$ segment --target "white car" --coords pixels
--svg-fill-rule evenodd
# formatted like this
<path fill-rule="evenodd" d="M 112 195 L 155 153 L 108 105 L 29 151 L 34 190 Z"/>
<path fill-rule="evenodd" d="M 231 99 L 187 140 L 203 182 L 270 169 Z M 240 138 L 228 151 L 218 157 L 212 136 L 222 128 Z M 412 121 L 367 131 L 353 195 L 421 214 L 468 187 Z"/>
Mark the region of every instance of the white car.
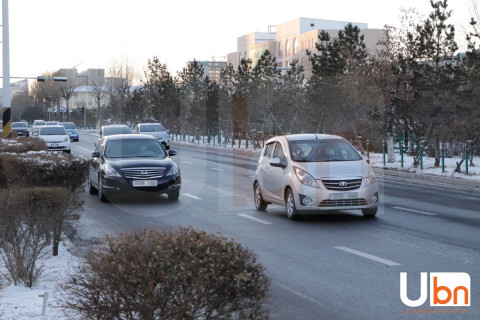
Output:
<path fill-rule="evenodd" d="M 38 134 L 39 128 L 46 125 L 46 122 L 43 120 L 34 120 L 32 127 L 32 136 L 37 136 Z"/>
<path fill-rule="evenodd" d="M 71 153 L 71 147 L 70 138 L 65 128 L 61 125 L 57 125 L 53 126 L 43 126 L 39 127 L 38 137 L 45 141 L 49 150 L 58 151 L 62 151 L 67 153 Z"/>
<path fill-rule="evenodd" d="M 348 143 L 344 138 L 332 135 L 308 134 L 299 134 L 276 137 L 268 140 L 260 157 L 255 175 L 254 186 L 254 200 L 257 210 L 265 211 L 268 204 L 286 205 L 287 217 L 294 220 L 299 213 L 318 212 L 322 210 L 341 210 L 360 209 L 365 217 L 374 217 L 377 212 L 379 197 L 374 171 L 353 146 Z"/>
<path fill-rule="evenodd" d="M 170 142 L 169 133 L 161 124 L 157 123 L 141 123 L 137 124 L 134 130 L 135 133 L 150 135 L 154 137 L 164 146 L 166 150 L 168 150 L 170 146 Z"/>

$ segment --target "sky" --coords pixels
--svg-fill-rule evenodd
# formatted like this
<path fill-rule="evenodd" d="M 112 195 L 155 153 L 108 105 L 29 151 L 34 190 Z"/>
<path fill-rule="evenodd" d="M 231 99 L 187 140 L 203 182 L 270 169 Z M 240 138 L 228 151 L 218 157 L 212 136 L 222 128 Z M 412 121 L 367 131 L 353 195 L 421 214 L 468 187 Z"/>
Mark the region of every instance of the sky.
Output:
<path fill-rule="evenodd" d="M 303 17 L 368 23 L 369 28 L 381 28 L 386 24 L 400 26 L 400 8 L 416 7 L 421 14 L 428 14 L 431 10 L 429 0 L 336 0 L 332 1 L 312 0 L 282 1 L 245 0 L 239 1 L 213 0 L 194 1 L 178 0 L 163 1 L 159 0 L 9 0 L 10 57 L 10 76 L 15 77 L 33 77 L 62 68 L 76 68 L 81 71 L 91 68 L 103 68 L 107 70 L 115 63 L 128 61 L 142 75 L 148 60 L 156 56 L 165 64 L 174 75 L 190 60 L 225 59 L 227 54 L 236 51 L 237 37 L 256 31 L 266 32 L 269 26 Z M 470 19 L 469 9 L 472 0 L 448 0 L 449 7 L 453 12 L 451 23 L 455 24 L 459 34 L 462 24 L 467 27 Z"/>

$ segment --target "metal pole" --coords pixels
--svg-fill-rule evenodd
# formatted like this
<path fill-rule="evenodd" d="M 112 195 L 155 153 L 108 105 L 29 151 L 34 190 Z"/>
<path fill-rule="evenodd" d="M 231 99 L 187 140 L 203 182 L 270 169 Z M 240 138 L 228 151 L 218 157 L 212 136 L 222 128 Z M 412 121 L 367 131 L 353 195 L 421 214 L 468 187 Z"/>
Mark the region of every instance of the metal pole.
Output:
<path fill-rule="evenodd" d="M 11 108 L 10 110 L 11 102 L 10 77 L 9 43 L 9 30 L 8 7 L 8 0 L 2 0 L 2 27 L 3 39 L 2 37 L 3 45 L 3 81 L 2 100 L 3 106 L 2 110 L 3 120 L 3 138 L 9 137 L 11 132 Z"/>
<path fill-rule="evenodd" d="M 442 173 L 446 172 L 445 171 L 445 164 L 444 160 L 445 156 L 445 142 L 441 142 L 441 149 L 442 165 Z"/>
<path fill-rule="evenodd" d="M 370 142 L 367 138 L 366 145 L 367 158 L 368 162 L 367 160 L 368 163 L 370 159 L 369 150 L 370 152 Z"/>
<path fill-rule="evenodd" d="M 401 166 L 403 169 L 404 163 L 403 148 L 403 142 L 401 139 L 399 142 L 400 153 L 401 159 Z"/>
<path fill-rule="evenodd" d="M 386 164 L 386 142 L 384 139 L 382 143 L 383 157 L 383 165 L 385 168 Z"/>
<path fill-rule="evenodd" d="M 422 171 L 423 169 L 423 155 L 424 143 L 422 140 L 420 143 L 420 167 Z"/>
<path fill-rule="evenodd" d="M 469 157 L 468 159 L 469 147 L 469 142 L 467 141 L 465 145 L 465 166 L 466 164 L 465 169 L 466 175 L 470 174 L 468 172 L 468 165 Z"/>

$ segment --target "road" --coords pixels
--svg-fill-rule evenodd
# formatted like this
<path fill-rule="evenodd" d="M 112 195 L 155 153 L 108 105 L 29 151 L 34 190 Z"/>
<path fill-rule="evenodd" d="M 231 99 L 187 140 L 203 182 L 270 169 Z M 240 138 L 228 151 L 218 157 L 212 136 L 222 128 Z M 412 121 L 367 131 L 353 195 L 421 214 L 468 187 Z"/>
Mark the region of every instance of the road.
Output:
<path fill-rule="evenodd" d="M 121 201 L 102 203 L 94 196 L 85 193 L 85 211 L 78 225 L 78 237 L 85 241 L 96 241 L 106 234 L 149 227 L 162 230 L 169 227 L 190 226 L 212 232 L 218 232 L 245 245 L 257 254 L 272 280 L 269 304 L 272 319 L 381 319 L 432 318 L 440 315 L 408 315 L 403 312 L 409 308 L 400 301 L 400 272 L 408 272 L 408 297 L 415 301 L 420 295 L 420 272 L 467 272 L 471 279 L 471 306 L 457 309 L 468 313 L 464 315 L 443 314 L 441 319 L 480 319 L 480 282 L 480 225 L 479 194 L 455 189 L 447 186 L 385 176 L 378 177 L 380 192 L 380 207 L 376 219 L 365 219 L 359 211 L 341 211 L 325 214 L 303 216 L 299 221 L 289 221 L 282 206 L 269 206 L 266 213 L 256 212 L 252 199 L 252 179 L 257 161 L 182 147 L 171 147 L 179 153 L 173 158 L 182 170 L 182 187 L 180 201 L 173 203 L 164 198 Z M 88 157 L 92 151 L 94 138 L 92 133 L 82 133 L 78 143 L 72 143 L 72 153 Z M 430 310 L 429 300 L 419 308 Z"/>

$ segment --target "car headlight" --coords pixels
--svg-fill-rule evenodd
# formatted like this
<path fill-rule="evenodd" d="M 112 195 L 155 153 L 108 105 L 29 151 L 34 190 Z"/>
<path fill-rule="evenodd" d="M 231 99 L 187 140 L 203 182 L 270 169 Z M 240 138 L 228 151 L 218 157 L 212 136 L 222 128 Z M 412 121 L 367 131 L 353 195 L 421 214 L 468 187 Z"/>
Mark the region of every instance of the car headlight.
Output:
<path fill-rule="evenodd" d="M 376 179 L 375 176 L 375 174 L 372 168 L 369 168 L 369 170 L 368 174 L 366 178 L 364 178 L 365 180 L 365 185 L 367 186 L 374 183 Z"/>
<path fill-rule="evenodd" d="M 166 176 L 170 176 L 175 175 L 179 173 L 179 169 L 177 164 L 175 163 L 173 163 L 172 167 L 171 167 Z"/>
<path fill-rule="evenodd" d="M 121 176 L 114 168 L 107 164 L 104 167 L 104 172 L 106 177 L 121 177 Z"/>
<path fill-rule="evenodd" d="M 298 179 L 301 183 L 305 185 L 314 187 L 319 188 L 319 185 L 311 175 L 305 171 L 299 168 L 295 167 L 294 166 L 294 170 Z"/>

